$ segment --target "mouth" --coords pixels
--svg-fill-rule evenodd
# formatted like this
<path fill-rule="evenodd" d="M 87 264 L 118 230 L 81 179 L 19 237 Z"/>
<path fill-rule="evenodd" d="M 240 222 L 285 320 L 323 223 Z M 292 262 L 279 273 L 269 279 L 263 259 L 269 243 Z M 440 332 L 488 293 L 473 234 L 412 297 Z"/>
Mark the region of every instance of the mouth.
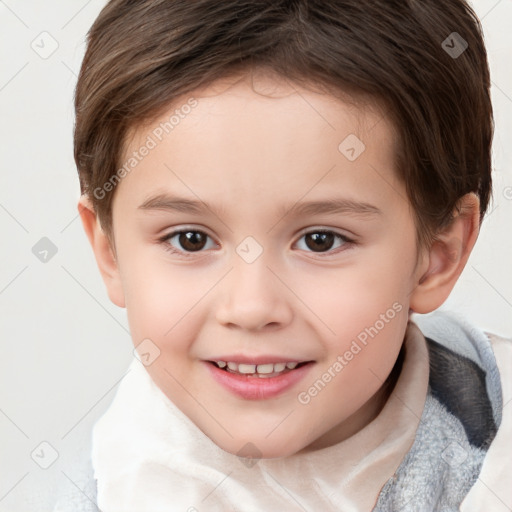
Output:
<path fill-rule="evenodd" d="M 228 363 L 213 361 L 202 361 L 212 378 L 216 383 L 236 397 L 246 400 L 263 400 L 275 398 L 297 387 L 306 377 L 316 363 L 311 361 L 294 362 L 290 364 L 293 368 L 286 367 L 286 363 L 273 363 L 272 368 L 268 367 L 269 363 L 262 365 L 247 365 L 234 363 L 230 366 L 236 365 L 237 370 L 229 368 Z M 274 365 L 278 366 L 276 371 Z M 284 364 L 286 368 L 281 368 Z M 261 372 L 255 370 L 262 370 Z"/>
<path fill-rule="evenodd" d="M 306 365 L 314 362 L 315 361 L 292 362 L 284 363 L 250 364 L 239 364 L 230 362 L 218 361 L 207 361 L 207 363 L 224 372 L 249 379 L 267 379 L 281 376 L 299 369 Z"/>

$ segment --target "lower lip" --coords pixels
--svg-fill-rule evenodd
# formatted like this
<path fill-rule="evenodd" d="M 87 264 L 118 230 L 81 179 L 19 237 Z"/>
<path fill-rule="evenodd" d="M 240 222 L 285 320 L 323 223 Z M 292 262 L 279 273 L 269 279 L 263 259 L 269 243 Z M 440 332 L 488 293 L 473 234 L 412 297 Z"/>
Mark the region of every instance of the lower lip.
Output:
<path fill-rule="evenodd" d="M 256 376 L 250 376 L 235 374 L 221 369 L 211 362 L 204 361 L 215 380 L 236 395 L 248 400 L 263 400 L 277 396 L 295 385 L 304 378 L 315 362 L 310 362 L 298 368 L 286 372 L 281 375 L 275 377 L 263 378 Z"/>

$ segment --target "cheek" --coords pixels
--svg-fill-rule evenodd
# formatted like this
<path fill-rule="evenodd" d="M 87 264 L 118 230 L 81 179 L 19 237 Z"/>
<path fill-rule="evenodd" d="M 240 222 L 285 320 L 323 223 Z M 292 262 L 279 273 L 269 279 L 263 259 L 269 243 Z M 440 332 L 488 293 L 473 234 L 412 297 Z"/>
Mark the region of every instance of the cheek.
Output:
<path fill-rule="evenodd" d="M 391 297 L 376 298 L 374 293 L 369 292 L 351 300 L 343 300 L 343 307 L 339 307 L 337 316 L 332 318 L 332 326 L 337 335 L 326 336 L 326 344 L 328 355 L 322 366 L 323 375 L 333 384 L 327 384 L 326 388 L 318 402 L 318 408 L 333 403 L 339 404 L 339 411 L 332 407 L 327 415 L 333 422 L 338 420 L 341 413 L 345 418 L 361 407 L 382 386 L 392 369 L 403 341 L 408 319 L 408 308 Z M 326 373 L 334 375 L 331 379 Z"/>
<path fill-rule="evenodd" d="M 194 316 L 199 310 L 198 306 L 202 297 L 206 295 L 211 287 L 212 277 L 202 276 L 189 267 L 167 264 L 164 259 L 156 258 L 152 255 L 146 255 L 142 253 L 132 252 L 125 258 L 122 277 L 125 294 L 127 314 L 134 343 L 137 339 L 152 338 L 162 348 L 174 350 L 179 348 L 175 342 L 180 339 L 187 339 L 183 332 L 183 328 L 190 324 Z"/>
<path fill-rule="evenodd" d="M 389 257 L 374 258 L 345 269 L 316 275 L 315 279 L 301 285 L 297 282 L 298 293 L 318 316 L 326 326 L 326 340 L 349 340 L 355 337 L 366 328 L 374 325 L 384 314 L 386 321 L 386 331 L 390 330 L 391 326 L 407 324 L 408 300 L 411 285 L 410 272 L 414 263 L 402 260 L 396 255 L 390 252 Z"/>
<path fill-rule="evenodd" d="M 405 307 L 404 303 L 410 294 L 413 281 L 413 275 L 417 260 L 416 249 L 414 241 L 414 231 L 409 232 L 404 226 L 403 234 L 391 238 L 368 252 L 365 262 L 358 266 L 357 275 L 357 283 L 354 283 L 354 290 L 379 308 L 387 308 L 397 300 Z"/>
<path fill-rule="evenodd" d="M 399 348 L 408 319 L 408 305 L 405 295 L 390 290 L 378 292 L 367 288 L 337 299 L 335 308 L 331 303 L 330 308 L 325 317 L 332 332 L 325 337 L 331 353 L 342 354 L 347 353 L 347 360 L 357 360 L 361 364 L 367 364 L 373 361 L 386 360 L 391 360 L 394 354 Z M 356 353 L 358 357 L 351 357 Z"/>

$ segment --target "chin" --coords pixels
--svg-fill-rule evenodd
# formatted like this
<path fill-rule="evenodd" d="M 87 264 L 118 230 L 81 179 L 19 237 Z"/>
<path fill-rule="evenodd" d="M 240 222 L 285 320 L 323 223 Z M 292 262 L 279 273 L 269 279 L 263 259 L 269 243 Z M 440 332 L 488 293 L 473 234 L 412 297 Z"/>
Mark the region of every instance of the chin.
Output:
<path fill-rule="evenodd" d="M 223 450 L 239 457 L 244 457 L 250 459 L 267 459 L 287 457 L 296 453 L 303 448 L 302 446 L 296 447 L 283 445 L 283 443 L 269 444 L 268 439 L 264 440 L 250 440 L 246 438 L 228 443 L 228 445 L 219 445 Z"/>

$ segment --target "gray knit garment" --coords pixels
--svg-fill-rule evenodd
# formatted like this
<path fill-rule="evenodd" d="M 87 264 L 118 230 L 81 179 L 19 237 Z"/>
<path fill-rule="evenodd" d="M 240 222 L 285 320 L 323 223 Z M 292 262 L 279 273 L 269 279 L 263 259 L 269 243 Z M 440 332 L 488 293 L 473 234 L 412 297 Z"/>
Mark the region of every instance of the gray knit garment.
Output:
<path fill-rule="evenodd" d="M 415 512 L 457 512 L 460 504 L 478 477 L 485 454 L 484 450 L 472 446 L 468 440 L 461 422 L 446 410 L 433 396 L 429 394 L 413 446 L 404 459 L 396 473 L 387 483 L 382 490 L 375 508 L 375 512 L 396 512 L 400 511 Z"/>
<path fill-rule="evenodd" d="M 427 319 L 416 321 L 426 338 L 430 357 L 430 371 L 428 395 L 413 446 L 404 459 L 395 474 L 382 489 L 374 512 L 458 512 L 461 503 L 478 478 L 488 448 L 495 436 L 501 420 L 502 400 L 500 378 L 490 343 L 485 335 L 453 314 L 438 312 L 430 317 L 436 319 L 435 325 Z M 441 345 L 428 336 L 450 341 Z"/>

